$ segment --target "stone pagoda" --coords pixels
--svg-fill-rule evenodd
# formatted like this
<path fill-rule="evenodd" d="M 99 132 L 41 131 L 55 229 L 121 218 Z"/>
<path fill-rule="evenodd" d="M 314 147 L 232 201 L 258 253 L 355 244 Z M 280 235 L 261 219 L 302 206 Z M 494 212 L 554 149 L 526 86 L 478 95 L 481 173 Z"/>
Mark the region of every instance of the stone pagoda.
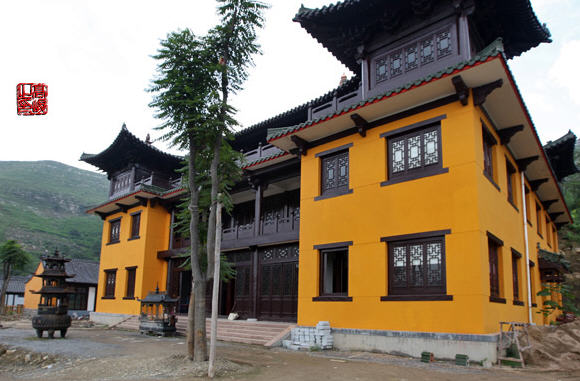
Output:
<path fill-rule="evenodd" d="M 65 268 L 65 263 L 71 260 L 58 254 L 60 253 L 56 249 L 54 254 L 40 257 L 43 263 L 43 273 L 35 276 L 42 278 L 42 288 L 38 291 L 31 291 L 36 294 L 40 294 L 40 301 L 38 305 L 37 315 L 32 318 L 32 325 L 40 339 L 43 335 L 43 331 L 48 331 L 49 338 L 54 338 L 54 331 L 60 330 L 61 337 L 64 338 L 68 329 L 71 324 L 71 318 L 68 314 L 68 304 L 69 294 L 74 293 L 72 289 L 67 286 L 66 279 L 74 277 L 74 274 L 67 274 Z"/>

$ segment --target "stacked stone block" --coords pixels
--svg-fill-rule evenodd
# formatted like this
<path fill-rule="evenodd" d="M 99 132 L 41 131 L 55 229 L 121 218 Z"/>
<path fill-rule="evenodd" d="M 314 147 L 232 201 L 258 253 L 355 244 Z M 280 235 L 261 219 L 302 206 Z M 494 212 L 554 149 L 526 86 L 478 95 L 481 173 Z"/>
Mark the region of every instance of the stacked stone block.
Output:
<path fill-rule="evenodd" d="M 298 327 L 291 330 L 290 340 L 283 340 L 283 346 L 289 349 L 297 350 L 300 349 L 310 349 L 314 348 L 327 349 L 333 349 L 333 339 L 330 325 L 328 321 L 321 321 L 314 327 Z"/>

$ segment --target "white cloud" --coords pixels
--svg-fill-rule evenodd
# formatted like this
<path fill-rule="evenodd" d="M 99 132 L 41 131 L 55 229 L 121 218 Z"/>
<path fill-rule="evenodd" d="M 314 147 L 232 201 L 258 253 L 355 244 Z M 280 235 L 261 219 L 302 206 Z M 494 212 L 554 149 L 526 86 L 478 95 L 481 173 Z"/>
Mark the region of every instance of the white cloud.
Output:
<path fill-rule="evenodd" d="M 578 76 L 578 64 L 580 61 L 580 40 L 573 40 L 564 43 L 557 58 L 549 71 L 549 75 L 550 79 L 554 80 L 557 85 L 567 90 L 572 101 L 580 106 L 580 76 Z"/>

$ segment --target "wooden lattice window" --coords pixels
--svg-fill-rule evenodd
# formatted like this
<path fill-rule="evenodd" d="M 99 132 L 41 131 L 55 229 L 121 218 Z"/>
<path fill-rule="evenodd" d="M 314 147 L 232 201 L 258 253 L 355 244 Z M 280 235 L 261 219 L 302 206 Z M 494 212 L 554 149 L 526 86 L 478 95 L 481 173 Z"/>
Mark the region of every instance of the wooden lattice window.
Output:
<path fill-rule="evenodd" d="M 440 126 L 437 124 L 426 128 L 399 135 L 388 139 L 388 157 L 389 179 L 404 177 L 413 177 L 434 168 L 442 168 L 441 151 Z"/>
<path fill-rule="evenodd" d="M 507 158 L 506 160 L 506 164 L 507 184 L 507 192 L 508 200 L 511 204 L 515 206 L 515 184 L 514 177 L 515 179 L 516 170 L 515 168 Z"/>
<path fill-rule="evenodd" d="M 127 267 L 126 270 L 127 274 L 127 278 L 126 293 L 125 298 L 133 299 L 134 297 L 135 289 L 136 271 L 137 267 Z"/>
<path fill-rule="evenodd" d="M 104 297 L 107 298 L 114 298 L 115 296 L 116 273 L 117 272 L 116 268 L 111 270 L 105 270 L 105 290 Z"/>
<path fill-rule="evenodd" d="M 488 246 L 489 256 L 490 290 L 490 298 L 495 299 L 501 299 L 500 280 L 500 249 L 503 244 L 503 242 L 496 237 L 488 233 Z"/>
<path fill-rule="evenodd" d="M 512 250 L 512 269 L 513 289 L 513 300 L 515 301 L 519 301 L 520 299 L 519 284 L 519 261 L 522 255 Z"/>
<path fill-rule="evenodd" d="M 320 250 L 320 296 L 348 296 L 348 247 L 338 247 L 340 248 L 335 248 Z"/>
<path fill-rule="evenodd" d="M 526 185 L 525 187 L 525 193 L 526 213 L 526 217 L 527 221 L 531 226 L 531 208 L 529 200 L 530 200 L 530 191 L 528 187 Z"/>
<path fill-rule="evenodd" d="M 483 144 L 484 166 L 484 173 L 488 179 L 493 180 L 494 173 L 493 164 L 493 146 L 497 144 L 497 141 L 489 131 L 485 125 L 482 125 L 483 137 Z"/>
<path fill-rule="evenodd" d="M 349 188 L 349 152 L 346 150 L 322 157 L 321 196 L 330 195 L 337 195 L 347 193 Z"/>
<path fill-rule="evenodd" d="M 130 239 L 135 239 L 139 238 L 140 232 L 140 222 L 141 212 L 139 212 L 131 214 L 132 219 L 131 220 L 131 234 Z"/>
<path fill-rule="evenodd" d="M 542 230 L 541 225 L 542 225 L 541 221 L 542 221 L 541 217 L 541 213 L 542 211 L 541 207 L 537 202 L 536 205 L 536 215 L 537 233 L 538 235 L 542 236 Z"/>
<path fill-rule="evenodd" d="M 109 243 L 115 243 L 119 242 L 120 238 L 120 232 L 121 220 L 119 217 L 118 219 L 112 220 L 109 223 Z"/>
<path fill-rule="evenodd" d="M 552 243 L 550 225 L 550 221 L 548 217 L 545 218 L 545 222 L 546 230 L 545 228 L 546 234 L 545 232 L 546 238 L 547 246 L 552 247 Z"/>
<path fill-rule="evenodd" d="M 388 260 L 389 264 L 388 282 L 389 295 L 441 295 L 446 294 L 445 253 L 445 245 L 443 236 L 422 239 L 394 242 L 388 244 L 389 256 Z"/>

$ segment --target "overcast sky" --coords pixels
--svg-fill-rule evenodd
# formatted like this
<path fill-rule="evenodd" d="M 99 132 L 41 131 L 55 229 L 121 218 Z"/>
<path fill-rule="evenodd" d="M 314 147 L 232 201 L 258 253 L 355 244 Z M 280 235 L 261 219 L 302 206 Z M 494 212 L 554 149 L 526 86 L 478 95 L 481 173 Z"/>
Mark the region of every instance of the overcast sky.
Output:
<path fill-rule="evenodd" d="M 2 49 L 0 64 L 0 160 L 54 160 L 86 169 L 95 169 L 77 160 L 82 152 L 99 153 L 115 139 L 124 121 L 131 132 L 143 139 L 149 132 L 154 139 L 161 134 L 153 128 L 160 124 L 149 105 L 151 94 L 145 91 L 154 75 L 156 63 L 151 57 L 159 47 L 159 41 L 172 31 L 188 27 L 198 34 L 203 34 L 216 23 L 215 2 L 211 0 L 135 1 L 30 1 L 5 1 L 0 8 L 0 38 Z M 234 98 L 234 105 L 240 110 L 236 118 L 246 127 L 317 97 L 337 86 L 341 74 L 352 74 L 292 20 L 302 1 L 308 7 L 319 7 L 330 2 L 326 0 L 272 0 L 266 15 L 266 27 L 259 35 L 264 55 L 258 57 L 243 91 Z M 554 40 L 553 44 L 544 44 L 509 62 L 543 143 L 557 138 L 570 130 L 580 134 L 580 77 L 577 67 L 580 61 L 580 2 L 576 0 L 531 0 L 540 21 L 547 23 Z M 44 116 L 18 116 L 16 112 L 16 84 L 24 82 L 39 82 L 48 84 L 48 114 Z M 156 142 L 158 148 L 167 149 L 166 143 Z"/>

